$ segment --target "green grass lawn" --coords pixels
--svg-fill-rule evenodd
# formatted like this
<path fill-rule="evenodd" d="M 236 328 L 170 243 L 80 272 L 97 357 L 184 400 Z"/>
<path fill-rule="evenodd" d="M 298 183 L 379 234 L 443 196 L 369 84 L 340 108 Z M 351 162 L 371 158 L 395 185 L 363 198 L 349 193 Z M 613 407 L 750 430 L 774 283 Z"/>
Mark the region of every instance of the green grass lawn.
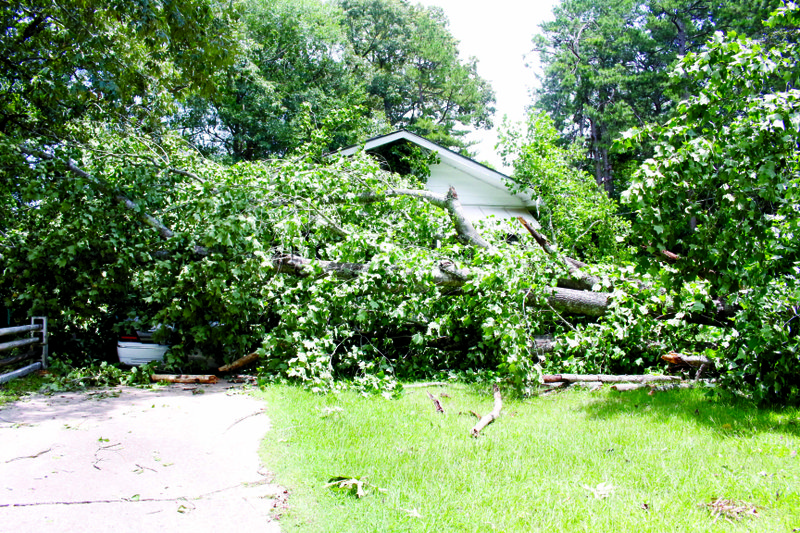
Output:
<path fill-rule="evenodd" d="M 504 401 L 503 415 L 476 439 L 468 435 L 476 420 L 469 410 L 484 414 L 493 408 L 490 386 L 454 386 L 407 390 L 402 399 L 365 398 L 353 393 L 317 395 L 295 387 L 271 386 L 259 394 L 267 403 L 273 426 L 263 444 L 263 461 L 275 474 L 275 481 L 290 490 L 289 507 L 281 520 L 285 531 L 333 532 L 442 531 L 574 532 L 647 531 L 671 532 L 726 531 L 790 532 L 800 527 L 800 410 L 760 410 L 745 404 L 709 400 L 699 390 L 670 391 L 651 396 L 641 390 L 627 393 L 570 391 L 544 398 Z M 324 487 L 335 476 L 357 477 L 369 483 L 367 496 L 360 499 L 348 493 Z M 706 505 L 719 498 L 741 502 L 742 509 L 755 509 L 755 516 L 742 511 L 740 519 L 730 521 Z M 427 392 L 442 396 L 445 414 L 436 413 Z"/>

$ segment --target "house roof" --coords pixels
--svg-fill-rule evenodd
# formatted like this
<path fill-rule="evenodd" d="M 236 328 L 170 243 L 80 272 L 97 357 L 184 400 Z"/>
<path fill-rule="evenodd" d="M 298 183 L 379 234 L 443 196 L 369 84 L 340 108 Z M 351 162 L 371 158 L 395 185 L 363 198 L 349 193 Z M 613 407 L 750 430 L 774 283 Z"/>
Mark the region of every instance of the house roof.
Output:
<path fill-rule="evenodd" d="M 402 140 L 407 141 L 437 153 L 442 163 L 457 169 L 493 187 L 507 191 L 506 181 L 515 181 L 510 177 L 473 160 L 406 130 L 399 130 L 392 133 L 372 138 L 362 143 L 345 148 L 338 152 L 343 155 L 352 155 L 361 150 L 367 151 Z M 513 195 L 522 200 L 525 205 L 530 206 L 536 205 L 535 201 L 527 194 L 518 193 Z"/>

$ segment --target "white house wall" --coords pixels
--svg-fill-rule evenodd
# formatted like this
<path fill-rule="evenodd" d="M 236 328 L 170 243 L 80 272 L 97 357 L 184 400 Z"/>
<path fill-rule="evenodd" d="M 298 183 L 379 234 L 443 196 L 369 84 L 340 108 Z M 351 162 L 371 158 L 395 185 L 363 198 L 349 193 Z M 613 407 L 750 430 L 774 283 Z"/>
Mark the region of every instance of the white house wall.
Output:
<path fill-rule="evenodd" d="M 495 187 L 443 162 L 430 167 L 431 173 L 426 184 L 426 189 L 439 194 L 446 194 L 451 186 L 455 189 L 466 216 L 473 222 L 486 218 L 515 219 L 520 216 L 524 217 L 529 223 L 538 228 L 538 223 L 530 213 L 522 199 L 511 194 L 508 190 Z"/>

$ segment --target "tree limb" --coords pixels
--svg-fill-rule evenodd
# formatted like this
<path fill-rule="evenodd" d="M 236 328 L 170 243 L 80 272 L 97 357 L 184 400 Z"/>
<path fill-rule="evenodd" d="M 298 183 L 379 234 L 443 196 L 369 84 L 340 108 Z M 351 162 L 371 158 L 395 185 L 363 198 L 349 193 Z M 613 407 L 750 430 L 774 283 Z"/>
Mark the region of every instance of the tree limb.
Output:
<path fill-rule="evenodd" d="M 584 272 L 580 269 L 589 265 L 560 254 L 552 247 L 545 237 L 534 228 L 522 217 L 518 217 L 518 220 L 526 229 L 547 254 L 552 256 L 558 261 L 563 264 L 571 276 L 570 278 L 560 278 L 557 282 L 559 287 L 581 290 L 591 290 L 593 287 L 601 282 L 600 278 Z"/>
<path fill-rule="evenodd" d="M 357 199 L 364 203 L 369 203 L 381 201 L 391 197 L 406 196 L 422 199 L 448 212 L 449 216 L 455 227 L 458 237 L 463 241 L 474 246 L 488 250 L 494 249 L 478 232 L 463 212 L 463 208 L 453 187 L 449 188 L 447 195 L 443 195 L 424 190 L 406 189 L 390 189 L 381 193 L 371 191 L 360 195 Z"/>
<path fill-rule="evenodd" d="M 498 384 L 493 385 L 494 406 L 493 410 L 488 414 L 483 416 L 470 431 L 471 436 L 477 438 L 481 430 L 498 418 L 499 418 L 502 407 L 502 399 Z"/>

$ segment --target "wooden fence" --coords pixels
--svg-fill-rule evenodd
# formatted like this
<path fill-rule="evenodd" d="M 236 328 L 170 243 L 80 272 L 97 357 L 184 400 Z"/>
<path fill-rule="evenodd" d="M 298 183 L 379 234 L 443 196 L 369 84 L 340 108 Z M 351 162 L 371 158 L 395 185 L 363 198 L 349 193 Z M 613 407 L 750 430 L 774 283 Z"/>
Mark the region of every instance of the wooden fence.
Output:
<path fill-rule="evenodd" d="M 41 348 L 40 360 L 13 371 L 0 375 L 0 383 L 5 383 L 15 378 L 24 376 L 34 371 L 47 368 L 48 344 L 47 317 L 32 317 L 30 325 L 5 328 L 0 328 L 0 337 L 11 335 L 18 336 L 25 333 L 30 333 L 30 337 L 0 343 L 0 353 L 18 348 L 31 347 L 26 353 L 18 354 L 0 360 L 0 367 L 21 363 L 40 356 L 36 347 Z"/>

